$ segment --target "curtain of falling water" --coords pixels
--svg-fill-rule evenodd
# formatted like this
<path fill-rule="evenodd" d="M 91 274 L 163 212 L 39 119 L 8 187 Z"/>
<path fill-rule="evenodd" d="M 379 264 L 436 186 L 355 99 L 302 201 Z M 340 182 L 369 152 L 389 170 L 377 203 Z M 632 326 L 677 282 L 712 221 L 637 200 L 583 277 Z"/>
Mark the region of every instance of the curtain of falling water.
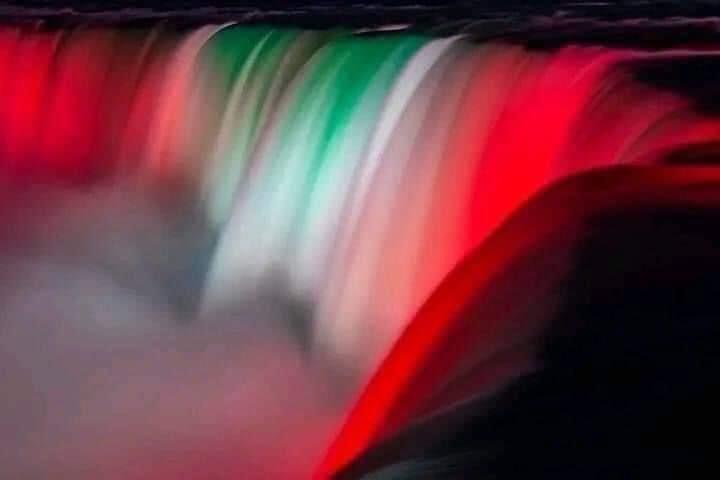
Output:
<path fill-rule="evenodd" d="M 269 286 L 310 304 L 315 345 L 365 372 L 378 361 L 413 313 L 453 265 L 525 200 L 553 180 L 588 169 L 652 159 L 654 154 L 674 146 L 716 138 L 720 132 L 716 120 L 696 114 L 688 101 L 635 82 L 631 74 L 632 62 L 658 54 L 575 45 L 546 53 L 503 44 L 479 45 L 458 37 L 436 39 L 408 34 L 357 36 L 345 31 L 309 31 L 211 24 L 191 31 L 172 31 L 160 26 L 148 30 L 80 28 L 60 31 L 5 27 L 0 31 L 0 163 L 4 175 L 78 183 L 129 175 L 163 184 L 177 181 L 205 210 L 220 238 L 205 280 L 204 312 L 225 311 Z"/>

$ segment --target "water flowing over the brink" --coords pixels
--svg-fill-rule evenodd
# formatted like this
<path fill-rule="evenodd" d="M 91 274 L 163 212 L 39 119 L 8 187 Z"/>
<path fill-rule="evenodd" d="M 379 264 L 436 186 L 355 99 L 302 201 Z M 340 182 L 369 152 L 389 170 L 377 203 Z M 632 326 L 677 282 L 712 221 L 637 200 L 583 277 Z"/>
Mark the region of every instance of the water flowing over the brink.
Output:
<path fill-rule="evenodd" d="M 435 38 L 409 33 L 354 34 L 343 30 L 317 31 L 217 24 L 185 31 L 160 24 L 154 28 L 75 28 L 60 30 L 8 26 L 0 29 L 0 157 L 3 176 L 84 185 L 128 176 L 180 189 L 204 211 L 218 238 L 208 269 L 201 309 L 205 312 L 223 312 L 269 288 L 308 306 L 314 346 L 364 373 L 377 364 L 414 313 L 455 264 L 531 196 L 552 182 L 577 173 L 619 164 L 654 162 L 676 147 L 720 139 L 720 123 L 711 113 L 702 113 L 691 99 L 637 80 L 636 69 L 643 65 L 716 54 L 709 50 L 644 51 L 593 46 L 568 46 L 551 50 L 534 50 L 513 44 L 479 44 L 462 37 Z"/>

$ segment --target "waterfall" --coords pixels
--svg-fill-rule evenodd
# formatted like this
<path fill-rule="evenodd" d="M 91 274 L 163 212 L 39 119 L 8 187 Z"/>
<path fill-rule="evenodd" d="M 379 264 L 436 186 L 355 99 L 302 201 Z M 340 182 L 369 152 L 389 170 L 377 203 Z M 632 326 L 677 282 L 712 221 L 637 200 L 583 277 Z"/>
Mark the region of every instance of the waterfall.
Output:
<path fill-rule="evenodd" d="M 699 111 L 690 99 L 638 80 L 636 66 L 714 52 L 671 51 L 661 52 L 573 45 L 543 50 L 502 43 L 478 43 L 461 36 L 438 38 L 404 32 L 319 31 L 224 24 L 182 29 L 160 24 L 152 28 L 103 28 L 83 26 L 61 30 L 11 26 L 0 28 L 0 166 L 5 177 L 84 185 L 131 176 L 164 188 L 177 184 L 204 213 L 218 241 L 207 269 L 201 308 L 204 313 L 228 312 L 266 287 L 276 289 L 308 306 L 310 335 L 317 350 L 366 373 L 378 363 L 414 313 L 453 266 L 535 193 L 561 178 L 611 165 L 654 162 L 673 148 L 716 139 L 720 131 L 715 117 Z"/>

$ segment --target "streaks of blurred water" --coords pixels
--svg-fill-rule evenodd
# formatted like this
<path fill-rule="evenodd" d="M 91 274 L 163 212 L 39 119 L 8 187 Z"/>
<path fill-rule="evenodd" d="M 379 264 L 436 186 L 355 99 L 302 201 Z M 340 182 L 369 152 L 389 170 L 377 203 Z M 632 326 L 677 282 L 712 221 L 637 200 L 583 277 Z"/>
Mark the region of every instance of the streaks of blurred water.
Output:
<path fill-rule="evenodd" d="M 407 33 L 356 35 L 343 31 L 308 31 L 224 24 L 183 31 L 160 25 L 151 29 L 106 29 L 80 27 L 62 32 L 8 27 L 0 29 L 0 157 L 3 176 L 84 184 L 127 176 L 164 188 L 181 189 L 185 197 L 203 209 L 218 244 L 209 263 L 201 309 L 208 314 L 226 313 L 270 286 L 309 306 L 315 348 L 365 373 L 379 361 L 413 313 L 458 260 L 481 241 L 531 195 L 553 181 L 578 172 L 619 163 L 647 162 L 672 147 L 717 138 L 717 119 L 696 112 L 690 100 L 637 82 L 632 76 L 633 63 L 650 58 L 694 55 L 693 51 L 656 53 L 573 45 L 550 51 L 533 51 L 514 45 L 474 43 L 458 37 L 436 39 Z"/>

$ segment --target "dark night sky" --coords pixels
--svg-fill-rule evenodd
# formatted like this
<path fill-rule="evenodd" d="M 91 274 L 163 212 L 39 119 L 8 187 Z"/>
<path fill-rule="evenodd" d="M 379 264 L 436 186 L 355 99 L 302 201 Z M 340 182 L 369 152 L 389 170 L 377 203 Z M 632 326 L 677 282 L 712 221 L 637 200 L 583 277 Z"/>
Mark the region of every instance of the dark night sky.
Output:
<path fill-rule="evenodd" d="M 315 28 L 338 27 L 360 28 L 399 24 L 408 24 L 421 31 L 433 34 L 469 33 L 481 40 L 519 37 L 524 40 L 533 39 L 542 43 L 587 37 L 590 42 L 624 42 L 630 40 L 647 45 L 680 41 L 717 43 L 720 30 L 720 0 L 662 0 L 658 1 L 618 0 L 608 2 L 557 0 L 379 0 L 371 1 L 349 0 L 89 0 L 0 0 L 0 16 L 5 22 L 47 20 L 61 24 L 70 23 L 136 21 L 167 19 L 195 24 L 222 21 L 287 25 Z"/>

